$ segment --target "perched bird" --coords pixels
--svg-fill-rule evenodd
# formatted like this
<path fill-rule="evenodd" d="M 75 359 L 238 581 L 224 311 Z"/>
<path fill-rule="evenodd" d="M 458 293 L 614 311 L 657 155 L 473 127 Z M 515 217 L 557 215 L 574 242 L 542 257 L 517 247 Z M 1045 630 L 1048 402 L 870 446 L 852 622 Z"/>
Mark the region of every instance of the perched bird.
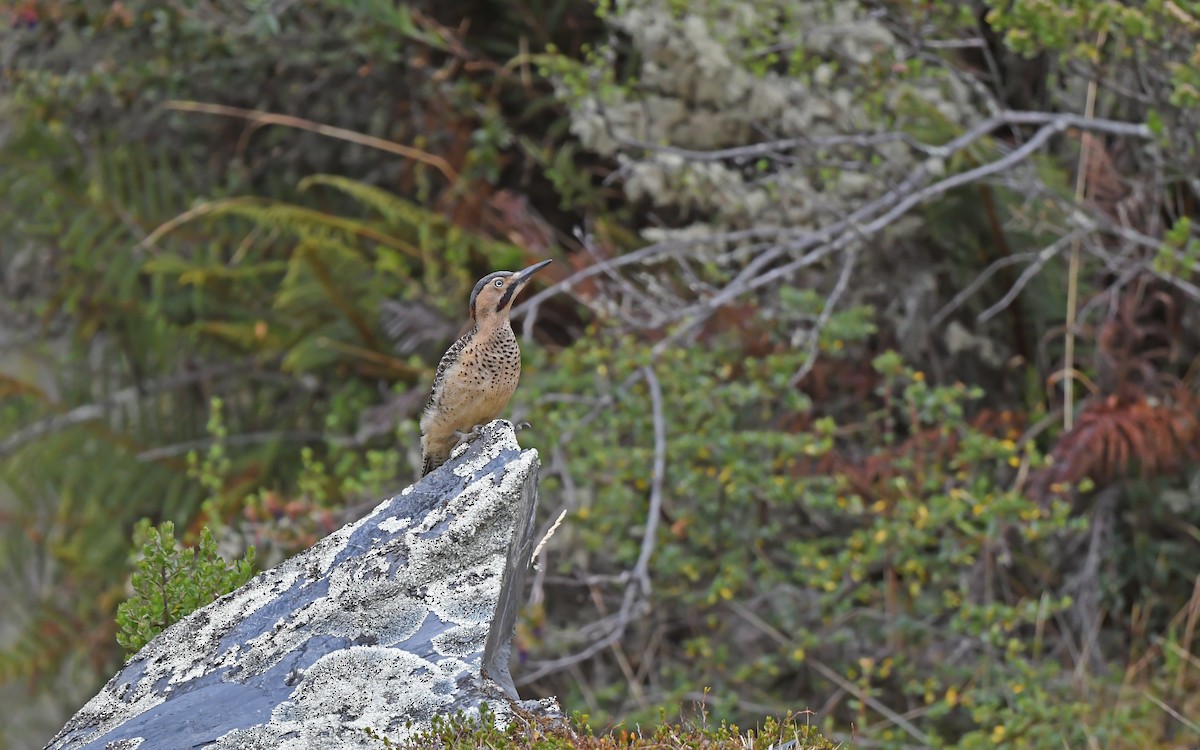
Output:
<path fill-rule="evenodd" d="M 496 418 L 507 404 L 519 381 L 521 366 L 519 345 L 510 323 L 509 314 L 516 296 L 532 276 L 552 261 L 544 260 L 518 272 L 498 271 L 487 275 L 477 282 L 470 296 L 469 309 L 473 326 L 448 349 L 438 365 L 430 395 L 420 422 L 423 463 L 422 476 L 426 475 L 444 463 L 459 442 L 477 437 L 481 426 Z"/>

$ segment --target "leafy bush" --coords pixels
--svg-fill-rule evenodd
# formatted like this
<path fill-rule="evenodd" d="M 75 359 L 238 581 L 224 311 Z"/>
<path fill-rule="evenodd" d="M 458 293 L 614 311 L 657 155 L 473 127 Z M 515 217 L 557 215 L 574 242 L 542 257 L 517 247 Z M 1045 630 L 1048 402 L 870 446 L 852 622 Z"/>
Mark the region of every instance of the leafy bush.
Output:
<path fill-rule="evenodd" d="M 718 713 L 737 718 L 818 704 L 834 737 L 848 725 L 888 743 L 1142 746 L 1160 733 L 1154 714 L 1178 716 L 1197 675 L 1171 666 L 1157 643 L 1195 619 L 1196 493 L 1161 484 L 1194 476 L 1200 407 L 1195 395 L 1198 307 L 1194 231 L 1186 217 L 1196 203 L 1195 113 L 1182 103 L 1200 25 L 1182 4 L 1075 4 L 1062 16 L 1046 3 L 899 3 L 871 9 L 851 3 L 705 5 L 633 0 L 598 6 L 613 35 L 581 61 L 543 55 L 582 145 L 616 162 L 608 179 L 655 214 L 639 231 L 650 246 L 608 261 L 614 242 L 596 236 L 585 301 L 608 321 L 528 380 L 521 393 L 561 445 L 547 446 L 549 501 L 575 511 L 574 530 L 560 531 L 562 563 L 542 579 L 546 611 L 530 614 L 527 681 L 620 717 L 644 715 L 712 684 Z M 868 305 L 877 331 L 856 350 L 877 369 L 837 360 L 828 332 L 847 311 Z M 788 284 L 819 290 L 809 309 L 788 311 Z M 1140 687 L 1117 680 L 1119 665 L 1145 659 Z M 665 430 L 654 425 L 654 389 L 660 389 Z M 1092 393 L 1078 402 L 1066 383 L 1084 383 Z M 812 399 L 811 413 L 795 405 L 797 386 Z M 1155 555 L 1149 536 L 1167 543 L 1170 554 Z M 1149 588 L 1164 605 L 1142 609 Z"/>
<path fill-rule="evenodd" d="M 201 529 L 198 545 L 193 549 L 180 549 L 174 537 L 174 525 L 169 521 L 154 527 L 144 520 L 136 530 L 135 542 L 141 545 L 142 558 L 136 562 L 132 578 L 133 596 L 117 607 L 118 641 L 129 655 L 139 650 L 160 632 L 193 611 L 238 588 L 247 582 L 253 574 L 254 547 L 248 548 L 244 556 L 230 564 L 218 554 L 216 541 L 208 528 Z"/>
<path fill-rule="evenodd" d="M 826 340 L 827 365 L 846 384 L 865 376 L 868 389 L 848 412 L 845 385 L 810 403 L 783 387 L 804 357 L 775 338 L 768 354 L 747 359 L 737 342 L 759 339 L 761 319 L 703 347 L 667 350 L 655 361 L 651 346 L 603 329 L 547 362 L 538 354 L 518 398 L 527 403 L 543 457 L 542 500 L 552 517 L 563 507 L 570 517 L 551 542 L 551 567 L 522 630 L 526 665 L 517 679 L 604 719 L 650 722 L 658 706 L 685 703 L 706 685 L 715 715 L 742 723 L 763 712 L 816 709 L 823 732 L 834 738 L 867 732 L 884 743 L 985 747 L 1005 738 L 1037 748 L 1097 741 L 1107 747 L 1138 747 L 1155 736 L 1158 709 L 1144 691 L 1101 673 L 1079 682 L 1082 659 L 1073 635 L 1082 589 L 1072 563 L 1080 539 L 1098 533 L 1062 499 L 1031 496 L 1026 480 L 1046 462 L 1011 414 L 980 407 L 981 389 L 934 385 L 891 353 L 878 356 L 869 374 L 857 369 L 854 340 Z M 656 476 L 654 389 L 660 389 L 665 474 Z M 1177 627 L 1200 600 L 1176 597 Z M 1163 663 L 1161 668 L 1190 684 L 1196 677 Z M 598 379 L 611 401 L 580 385 Z"/>

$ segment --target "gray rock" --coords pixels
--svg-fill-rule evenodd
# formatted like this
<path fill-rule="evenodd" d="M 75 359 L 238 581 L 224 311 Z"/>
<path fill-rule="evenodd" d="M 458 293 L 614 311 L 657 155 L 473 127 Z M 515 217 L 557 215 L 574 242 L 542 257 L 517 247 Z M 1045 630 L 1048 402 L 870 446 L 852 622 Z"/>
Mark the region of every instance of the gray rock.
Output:
<path fill-rule="evenodd" d="M 139 652 L 51 741 L 47 748 L 336 748 L 381 747 L 371 734 L 399 742 L 428 726 L 435 715 L 476 715 L 484 702 L 504 721 L 518 698 L 508 668 L 510 643 L 531 553 L 539 461 L 535 450 L 520 450 L 510 422 L 495 421 L 471 444 L 458 449 L 451 461 L 358 521 L 170 627 Z M 519 705 L 540 714 L 557 714 L 557 706 L 551 701 Z"/>

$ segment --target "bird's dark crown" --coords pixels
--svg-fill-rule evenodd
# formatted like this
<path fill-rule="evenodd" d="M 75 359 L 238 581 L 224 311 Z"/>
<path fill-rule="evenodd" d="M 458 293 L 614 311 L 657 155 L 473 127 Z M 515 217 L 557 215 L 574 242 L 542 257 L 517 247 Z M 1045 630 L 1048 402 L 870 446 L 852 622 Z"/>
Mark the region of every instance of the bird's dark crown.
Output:
<path fill-rule="evenodd" d="M 511 305 L 516 295 L 520 290 L 537 272 L 551 263 L 551 259 L 545 259 L 527 267 L 518 272 L 502 271 L 494 272 L 485 276 L 477 282 L 471 294 L 469 306 L 472 319 L 476 319 L 476 310 L 478 299 L 485 289 L 495 286 L 495 293 L 501 293 L 498 300 L 485 295 L 489 307 L 495 301 L 494 313 L 501 314 Z"/>
<path fill-rule="evenodd" d="M 476 316 L 476 304 L 478 296 L 484 287 L 493 281 L 497 278 L 506 278 L 515 275 L 512 271 L 496 271 L 483 277 L 477 282 L 472 291 L 469 302 L 470 314 L 473 320 Z"/>

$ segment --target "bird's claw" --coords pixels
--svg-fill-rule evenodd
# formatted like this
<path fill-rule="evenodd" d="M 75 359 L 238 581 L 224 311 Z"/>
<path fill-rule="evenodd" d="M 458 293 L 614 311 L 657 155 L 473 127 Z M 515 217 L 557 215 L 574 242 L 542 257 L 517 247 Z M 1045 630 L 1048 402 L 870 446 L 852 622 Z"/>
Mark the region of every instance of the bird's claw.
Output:
<path fill-rule="evenodd" d="M 482 425 L 475 425 L 470 431 L 466 432 L 455 430 L 454 434 L 459 439 L 455 447 L 471 441 L 477 438 L 481 435 L 482 429 Z"/>

